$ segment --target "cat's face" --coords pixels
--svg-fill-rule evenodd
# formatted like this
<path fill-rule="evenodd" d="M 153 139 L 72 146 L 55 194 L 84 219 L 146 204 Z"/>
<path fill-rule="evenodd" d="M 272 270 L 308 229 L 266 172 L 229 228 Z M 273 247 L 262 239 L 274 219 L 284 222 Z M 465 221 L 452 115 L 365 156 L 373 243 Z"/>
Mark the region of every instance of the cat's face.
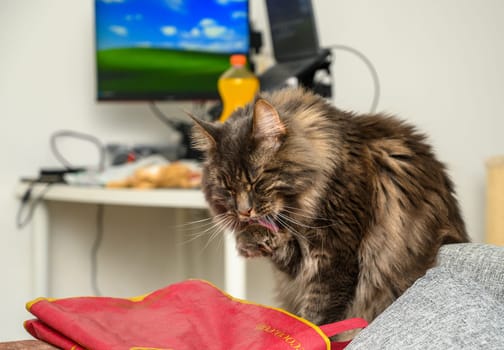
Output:
<path fill-rule="evenodd" d="M 223 156 L 215 156 L 211 158 L 205 169 L 204 191 L 215 215 L 223 219 L 223 223 L 227 226 L 234 229 L 242 229 L 249 224 L 259 224 L 275 232 L 279 229 L 275 217 L 282 210 L 283 199 L 279 187 L 280 181 L 279 176 L 266 164 L 252 164 L 253 154 L 240 154 L 236 152 L 231 152 Z M 223 159 L 228 156 L 232 159 Z M 256 153 L 253 149 L 251 153 Z"/>
<path fill-rule="evenodd" d="M 284 143 L 287 137 L 287 127 L 281 122 L 277 112 L 269 103 L 263 100 L 258 100 L 253 107 L 251 105 L 238 113 L 242 113 L 224 124 L 211 124 L 198 121 L 194 135 L 195 144 L 206 153 L 206 161 L 204 166 L 203 187 L 207 200 L 217 220 L 230 229 L 241 230 L 248 225 L 260 225 L 275 233 L 289 224 L 289 213 L 297 209 L 300 195 L 311 180 L 302 175 L 304 170 L 285 157 Z"/>

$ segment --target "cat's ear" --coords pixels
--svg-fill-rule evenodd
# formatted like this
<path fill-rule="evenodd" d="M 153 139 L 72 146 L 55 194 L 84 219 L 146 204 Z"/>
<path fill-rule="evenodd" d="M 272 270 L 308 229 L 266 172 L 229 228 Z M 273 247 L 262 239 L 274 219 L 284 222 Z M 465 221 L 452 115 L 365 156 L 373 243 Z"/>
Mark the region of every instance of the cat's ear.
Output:
<path fill-rule="evenodd" d="M 191 139 L 194 148 L 203 151 L 207 151 L 216 147 L 219 130 L 218 125 L 208 122 L 202 120 L 196 117 L 190 113 L 186 112 L 190 118 L 194 121 L 194 125 L 192 129 Z"/>
<path fill-rule="evenodd" d="M 281 137 L 286 134 L 286 128 L 280 119 L 280 117 L 277 111 L 270 103 L 263 99 L 258 99 L 255 103 L 254 107 L 253 122 L 253 135 L 255 139 L 262 140 L 268 140 L 278 142 Z"/>

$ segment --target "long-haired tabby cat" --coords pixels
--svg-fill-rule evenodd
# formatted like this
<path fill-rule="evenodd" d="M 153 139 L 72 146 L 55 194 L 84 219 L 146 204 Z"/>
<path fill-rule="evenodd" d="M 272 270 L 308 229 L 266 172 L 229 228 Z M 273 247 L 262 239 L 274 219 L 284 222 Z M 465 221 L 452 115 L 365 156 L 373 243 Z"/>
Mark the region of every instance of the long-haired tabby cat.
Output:
<path fill-rule="evenodd" d="M 424 136 L 413 127 L 393 117 L 380 115 L 360 115 L 344 112 L 332 106 L 323 98 L 302 89 L 285 89 L 269 94 L 260 94 L 254 102 L 236 111 L 223 125 L 196 120 L 193 135 L 194 144 L 205 153 L 203 191 L 216 221 L 234 233 L 238 252 L 244 257 L 268 256 L 278 271 L 280 302 L 284 308 L 317 324 L 322 324 L 352 317 L 361 317 L 371 321 L 431 267 L 442 244 L 469 241 L 450 180 L 444 166 L 435 157 Z"/>

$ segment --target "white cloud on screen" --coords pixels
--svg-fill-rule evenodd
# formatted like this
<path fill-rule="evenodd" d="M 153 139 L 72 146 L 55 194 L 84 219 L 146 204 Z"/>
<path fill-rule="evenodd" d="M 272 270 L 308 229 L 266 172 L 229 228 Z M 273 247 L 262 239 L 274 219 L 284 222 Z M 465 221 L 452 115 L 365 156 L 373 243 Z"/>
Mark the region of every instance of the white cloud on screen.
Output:
<path fill-rule="evenodd" d="M 245 18 L 247 17 L 247 13 L 243 11 L 236 11 L 232 13 L 232 18 L 234 19 Z"/>
<path fill-rule="evenodd" d="M 117 25 L 111 25 L 110 27 L 109 25 L 109 30 L 115 34 L 119 36 L 126 36 L 128 35 L 128 31 L 126 27 Z"/>
<path fill-rule="evenodd" d="M 174 26 L 164 26 L 160 28 L 163 35 L 168 36 L 172 36 L 177 34 L 177 28 Z"/>
<path fill-rule="evenodd" d="M 184 0 L 165 0 L 166 5 L 172 10 L 176 12 L 180 12 L 182 13 L 186 11 L 185 2 Z"/>

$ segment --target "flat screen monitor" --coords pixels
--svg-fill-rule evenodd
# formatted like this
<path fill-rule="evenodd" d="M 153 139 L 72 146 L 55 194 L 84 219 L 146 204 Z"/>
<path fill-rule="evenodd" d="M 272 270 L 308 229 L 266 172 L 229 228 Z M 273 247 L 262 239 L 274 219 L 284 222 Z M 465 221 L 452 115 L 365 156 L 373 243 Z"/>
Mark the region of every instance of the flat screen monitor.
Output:
<path fill-rule="evenodd" d="M 249 7 L 248 0 L 95 0 L 96 65 L 97 71 L 97 99 L 101 101 L 108 100 L 207 100 L 218 99 L 217 81 L 219 77 L 229 66 L 229 55 L 237 53 L 249 55 Z"/>
<path fill-rule="evenodd" d="M 311 0 L 266 0 L 267 9 L 270 26 L 272 43 L 276 61 L 283 62 L 310 57 L 316 57 L 320 52 L 317 29 Z"/>

